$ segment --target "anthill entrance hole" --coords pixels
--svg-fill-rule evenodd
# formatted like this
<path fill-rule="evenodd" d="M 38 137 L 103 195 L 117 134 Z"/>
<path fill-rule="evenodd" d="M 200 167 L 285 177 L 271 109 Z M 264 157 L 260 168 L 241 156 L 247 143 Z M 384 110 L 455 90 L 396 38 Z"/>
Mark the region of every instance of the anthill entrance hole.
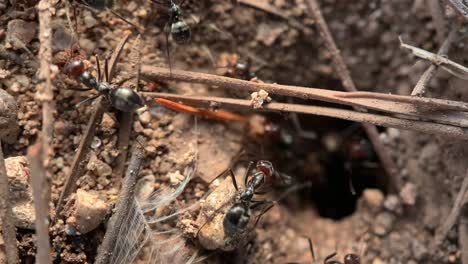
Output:
<path fill-rule="evenodd" d="M 356 209 L 357 201 L 366 188 L 376 188 L 386 192 L 387 188 L 387 177 L 381 166 L 370 142 L 359 124 L 333 119 L 319 117 L 301 116 L 299 120 L 304 130 L 313 131 L 316 135 L 315 139 L 308 139 L 295 135 L 295 132 L 290 132 L 292 136 L 284 137 L 290 141 L 270 144 L 272 159 L 278 170 L 295 178 L 299 181 L 311 181 L 313 186 L 301 192 L 301 201 L 313 203 L 320 215 L 327 218 L 338 219 L 351 215 Z M 281 129 L 291 129 L 291 120 L 283 117 L 276 117 L 275 123 L 280 123 Z"/>

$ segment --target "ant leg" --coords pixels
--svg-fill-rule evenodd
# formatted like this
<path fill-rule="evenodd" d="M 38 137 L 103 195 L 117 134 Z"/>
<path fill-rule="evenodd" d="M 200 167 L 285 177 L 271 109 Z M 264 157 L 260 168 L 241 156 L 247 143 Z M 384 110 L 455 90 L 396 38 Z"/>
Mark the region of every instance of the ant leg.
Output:
<path fill-rule="evenodd" d="M 236 179 L 234 174 L 231 168 L 229 168 L 230 177 L 232 178 L 232 181 L 237 192 L 239 190 L 238 187 Z"/>
<path fill-rule="evenodd" d="M 315 256 L 314 252 L 313 245 L 311 238 L 308 237 L 307 240 L 308 238 L 309 248 L 312 256 L 312 260 L 315 261 Z"/>
<path fill-rule="evenodd" d="M 335 252 L 329 255 L 324 259 L 324 263 L 326 264 L 328 261 L 329 260 L 336 256 L 338 254 Z"/>
<path fill-rule="evenodd" d="M 95 55 L 97 68 L 98 78 L 97 77 L 99 84 L 101 81 L 101 70 L 100 63 L 98 55 Z"/>
<path fill-rule="evenodd" d="M 85 99 L 82 101 L 78 103 L 77 103 L 75 107 L 77 108 L 84 104 L 94 100 L 101 95 L 99 94 Z"/>
<path fill-rule="evenodd" d="M 172 19 L 173 21 L 172 16 L 167 24 L 166 22 L 165 28 L 164 26 L 166 44 L 166 54 L 167 56 L 170 73 L 171 76 L 172 74 L 172 66 L 170 54 L 169 40 L 170 30 L 171 32 Z"/>
<path fill-rule="evenodd" d="M 137 31 L 141 32 L 140 28 L 136 25 L 125 18 L 121 15 L 109 8 L 107 8 L 107 12 L 108 11 L 126 23 L 137 30 Z"/>
<path fill-rule="evenodd" d="M 261 217 L 271 209 L 276 204 L 273 202 L 271 202 L 273 204 L 271 204 L 263 210 L 262 211 L 257 217 L 256 222 L 255 220 L 254 228 L 256 227 Z M 265 201 L 265 203 L 267 203 L 271 201 Z"/>
<path fill-rule="evenodd" d="M 69 90 L 82 91 L 88 91 L 94 89 L 92 88 L 76 88 L 72 87 L 74 88 L 68 88 Z"/>
<path fill-rule="evenodd" d="M 259 195 L 263 195 L 272 191 L 272 188 L 268 188 L 268 189 L 261 191 L 255 191 L 254 194 Z"/>
<path fill-rule="evenodd" d="M 247 186 L 248 180 L 250 173 L 253 168 L 253 166 L 252 168 L 254 162 L 252 161 L 250 161 L 245 174 L 244 177 L 244 186 Z"/>
<path fill-rule="evenodd" d="M 105 80 L 108 84 L 110 82 L 109 77 L 108 61 L 107 57 L 105 60 L 105 66 L 104 64 L 105 70 Z"/>

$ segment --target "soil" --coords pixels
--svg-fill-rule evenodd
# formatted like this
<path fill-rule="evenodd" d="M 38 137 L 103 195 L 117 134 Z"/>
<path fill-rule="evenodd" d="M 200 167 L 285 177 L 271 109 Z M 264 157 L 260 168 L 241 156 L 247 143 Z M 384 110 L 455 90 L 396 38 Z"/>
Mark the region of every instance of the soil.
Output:
<path fill-rule="evenodd" d="M 201 119 L 169 110 L 154 103 L 148 103 L 148 112 L 137 111 L 132 127 L 131 144 L 139 144 L 136 136 L 143 136 L 146 155 L 139 175 L 138 194 L 142 196 L 179 182 L 186 164 L 185 156 L 194 145 L 198 154 L 196 175 L 183 193 L 172 206 L 191 204 L 201 199 L 216 187 L 211 182 L 226 169 L 233 168 L 242 190 L 242 174 L 249 161 L 270 160 L 277 171 L 292 178 L 294 184 L 313 184 L 290 193 L 261 217 L 257 226 L 249 225 L 249 235 L 242 239 L 234 251 L 204 250 L 185 224 L 189 221 L 196 222 L 199 208 L 173 220 L 172 226 L 185 226 L 183 237 L 203 263 L 313 263 L 307 238 L 313 241 L 316 260 L 321 263 L 327 255 L 337 251 L 336 260 L 342 260 L 347 253 L 359 254 L 363 263 L 462 263 L 461 237 L 457 223 L 440 246 L 433 247 L 434 235 L 449 214 L 466 173 L 467 145 L 462 141 L 448 140 L 443 137 L 387 128 L 378 128 L 385 148 L 397 165 L 396 180 L 386 175 L 361 127 L 350 122 L 313 116 L 297 116 L 302 128 L 315 136 L 307 138 L 296 129 L 293 116 L 285 114 L 265 114 L 247 127 L 239 123 Z M 261 0 L 280 12 L 283 17 L 234 1 L 186 0 L 181 7 L 193 36 L 186 46 L 170 41 L 171 68 L 218 74 L 229 74 L 225 66 L 230 57 L 249 63 L 252 76 L 264 82 L 342 90 L 341 82 L 335 73 L 331 58 L 307 10 L 306 0 Z M 51 179 L 51 202 L 56 205 L 94 107 L 90 104 L 76 105 L 96 91 L 76 91 L 71 88 L 83 88 L 78 82 L 65 75 L 63 69 L 67 62 L 78 58 L 87 60 L 92 73 L 96 75 L 94 54 L 103 59 L 110 56 L 126 32 L 133 32 L 117 65 L 117 75 L 112 82 L 134 87 L 134 72 L 128 72 L 135 50 L 141 51 L 141 64 L 167 67 L 164 27 L 167 17 L 164 6 L 143 0 L 127 1 L 121 0 L 111 9 L 144 30 L 141 36 L 141 48 L 134 47 L 137 33 L 133 27 L 108 11 L 91 10 L 75 1 L 70 15 L 79 40 L 73 43 L 64 2 L 55 0 L 52 21 L 54 62 L 58 67 L 53 83 L 55 112 L 53 154 L 49 167 Z M 408 95 L 429 64 L 408 56 L 407 51 L 400 49 L 399 36 L 406 42 L 435 53 L 441 44 L 427 1 L 396 0 L 392 1 L 363 0 L 351 1 L 321 0 L 321 9 L 358 90 Z M 15 97 L 19 109 L 17 116 L 20 132 L 16 142 L 3 145 L 5 157 L 23 156 L 41 133 L 41 104 L 35 97 L 38 80 L 39 23 L 36 9 L 37 1 L 11 0 L 0 4 L 0 87 Z M 109 170 L 116 168 L 117 144 L 120 116 L 114 108 L 104 114 L 90 148 L 95 164 L 89 165 L 77 183 L 79 189 L 96 192 L 108 208 L 107 217 L 92 231 L 82 235 L 70 233 L 64 216 L 71 212 L 56 212 L 61 220 L 55 221 L 50 228 L 54 263 L 93 263 L 106 230 L 106 225 L 119 194 L 121 183 Z M 139 91 L 238 97 L 248 99 L 251 95 L 195 84 L 141 79 Z M 467 100 L 466 82 L 440 70 L 430 84 L 426 96 L 461 101 Z M 22 263 L 33 263 L 36 249 L 34 230 L 17 228 L 19 254 Z M 465 26 L 447 57 L 463 65 L 468 63 Z M 275 200 L 288 188 L 274 183 L 267 198 Z M 456 13 L 448 7 L 443 9 L 447 16 L 448 32 L 458 19 Z M 272 137 L 263 130 L 269 122 L 281 131 Z M 148 258 L 144 249 L 136 258 L 141 261 Z M 287 102 L 287 98 L 274 97 L 273 100 Z M 79 48 L 70 55 L 71 46 Z M 5 250 L 1 240 L 0 249 Z"/>

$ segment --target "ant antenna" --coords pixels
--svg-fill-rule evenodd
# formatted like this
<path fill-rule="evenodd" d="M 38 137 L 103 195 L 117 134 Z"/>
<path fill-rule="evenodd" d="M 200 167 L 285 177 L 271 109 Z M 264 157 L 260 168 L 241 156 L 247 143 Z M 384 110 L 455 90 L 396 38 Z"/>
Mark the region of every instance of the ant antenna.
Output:
<path fill-rule="evenodd" d="M 105 62 L 105 66 L 104 64 L 105 70 L 105 74 L 104 72 L 105 76 L 105 80 L 108 84 L 109 82 L 109 75 L 108 64 L 108 60 L 106 57 Z"/>
<path fill-rule="evenodd" d="M 329 255 L 324 259 L 324 263 L 325 263 L 329 262 L 327 261 L 333 258 L 337 255 L 337 252 L 335 252 Z"/>
<path fill-rule="evenodd" d="M 101 70 L 100 63 L 98 55 L 95 55 L 96 62 L 97 68 L 98 78 L 98 82 L 101 82 Z"/>
<path fill-rule="evenodd" d="M 315 262 L 315 255 L 313 247 L 313 244 L 311 238 L 308 237 L 307 240 L 308 238 L 309 247 L 312 257 L 313 262 Z"/>
<path fill-rule="evenodd" d="M 253 168 L 253 166 L 254 162 L 252 161 L 250 161 L 246 170 L 246 172 L 244 178 L 244 186 L 247 186 L 249 175 Z"/>
<path fill-rule="evenodd" d="M 356 195 L 356 191 L 353 184 L 351 175 L 347 174 L 348 182 L 351 194 L 354 196 Z"/>

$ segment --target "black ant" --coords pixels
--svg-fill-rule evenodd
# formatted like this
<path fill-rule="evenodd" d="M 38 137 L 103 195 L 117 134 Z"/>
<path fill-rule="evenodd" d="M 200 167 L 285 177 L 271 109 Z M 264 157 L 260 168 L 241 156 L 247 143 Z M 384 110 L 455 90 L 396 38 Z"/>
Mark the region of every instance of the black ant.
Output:
<path fill-rule="evenodd" d="M 344 258 L 344 262 L 337 261 L 335 260 L 330 260 L 333 258 L 338 254 L 335 252 L 325 257 L 323 264 L 361 264 L 360 258 L 358 255 L 354 254 L 347 254 Z M 313 248 L 312 240 L 309 238 L 307 238 L 309 243 L 309 247 L 312 257 L 313 262 L 311 263 L 315 263 L 315 256 Z"/>
<path fill-rule="evenodd" d="M 223 224 L 225 231 L 229 233 L 234 234 L 244 230 L 247 226 L 250 220 L 251 210 L 266 204 L 271 203 L 271 205 L 264 209 L 260 215 L 257 218 L 255 225 L 257 224 L 261 216 L 267 212 L 275 204 L 272 202 L 267 200 L 259 201 L 254 201 L 253 198 L 254 194 L 265 194 L 266 192 L 260 192 L 259 189 L 264 186 L 265 183 L 275 176 L 276 173 L 271 162 L 265 160 L 261 160 L 256 163 L 254 172 L 252 174 L 252 166 L 253 162 L 250 163 L 244 177 L 244 184 L 245 188 L 239 195 L 238 201 L 232 205 L 230 209 L 227 212 L 224 219 Z M 237 192 L 239 189 L 235 177 L 232 170 L 228 170 L 233 181 L 234 186 Z"/>
<path fill-rule="evenodd" d="M 79 60 L 75 60 L 66 65 L 64 70 L 67 75 L 76 79 L 88 88 L 79 90 L 89 90 L 93 89 L 97 90 L 100 94 L 87 99 L 83 102 L 94 99 L 101 95 L 105 95 L 113 107 L 124 112 L 131 112 L 143 106 L 144 105 L 143 101 L 137 93 L 132 89 L 115 85 L 109 83 L 108 68 L 107 59 L 105 62 L 105 75 L 106 81 L 101 83 L 101 75 L 99 59 L 96 57 L 98 76 L 97 80 L 90 72 L 86 71 L 83 61 Z"/>
<path fill-rule="evenodd" d="M 191 31 L 188 25 L 182 17 L 182 11 L 180 7 L 186 0 L 182 0 L 179 4 L 175 4 L 173 0 L 163 2 L 156 0 L 150 0 L 154 3 L 166 6 L 169 14 L 169 18 L 164 27 L 164 29 L 166 40 L 166 53 L 168 60 L 169 67 L 172 68 L 170 55 L 169 50 L 169 36 L 172 36 L 172 39 L 178 44 L 185 44 L 189 42 L 191 38 Z"/>

